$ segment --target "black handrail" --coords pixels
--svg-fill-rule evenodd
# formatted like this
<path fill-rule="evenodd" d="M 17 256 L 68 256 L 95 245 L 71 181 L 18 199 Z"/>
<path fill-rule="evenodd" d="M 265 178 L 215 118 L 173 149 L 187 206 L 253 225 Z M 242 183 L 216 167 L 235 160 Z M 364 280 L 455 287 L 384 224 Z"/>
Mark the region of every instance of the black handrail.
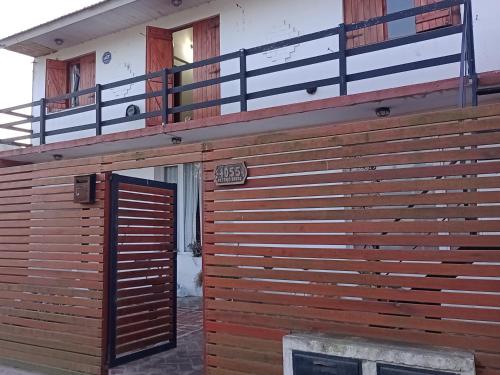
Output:
<path fill-rule="evenodd" d="M 184 65 L 104 84 L 56 97 L 46 98 L 30 103 L 0 110 L 0 113 L 15 116 L 23 119 L 0 125 L 0 129 L 7 129 L 26 134 L 1 140 L 0 143 L 22 146 L 27 146 L 22 141 L 39 138 L 41 144 L 45 143 L 46 137 L 79 131 L 95 129 L 96 136 L 102 134 L 103 127 L 160 116 L 164 125 L 168 124 L 170 114 L 240 102 L 240 111 L 246 111 L 250 100 L 326 86 L 339 85 L 340 95 L 348 95 L 348 83 L 402 72 L 460 62 L 460 106 L 465 104 L 465 80 L 466 76 L 471 80 L 472 94 L 472 104 L 477 105 L 477 76 L 475 68 L 472 17 L 470 0 L 445 0 L 432 4 L 409 9 L 351 24 L 341 24 L 336 27 L 218 56 Z M 348 32 L 459 5 L 464 5 L 463 23 L 459 24 L 362 46 L 348 48 L 347 43 Z M 462 33 L 463 44 L 460 53 L 453 54 L 349 74 L 347 61 L 349 57 L 448 36 Z M 250 92 L 248 92 L 248 80 L 251 78 L 330 61 L 338 61 L 339 72 L 338 76 Z M 338 35 L 338 50 L 325 54 L 254 69 L 247 69 L 247 61 L 249 56 L 303 43 L 310 42 Z M 240 88 L 238 95 L 191 104 L 169 107 L 169 95 L 234 81 L 238 81 Z M 238 61 L 239 72 L 176 87 L 169 87 L 168 77 L 177 73 L 234 60 Z M 156 110 L 131 116 L 102 120 L 102 108 L 159 97 Z M 150 83 L 152 79 L 157 79 L 161 84 L 161 89 L 152 87 L 141 94 L 136 94 L 120 98 L 103 100 L 103 92 L 118 87 L 143 82 Z M 58 118 L 70 116 L 89 111 L 95 111 L 95 123 L 50 130 L 46 128 L 47 121 Z M 89 94 L 96 94 L 94 104 L 47 113 L 47 104 L 59 102 Z M 14 112 L 15 110 L 40 107 L 40 115 L 36 117 Z M 36 122 L 40 122 L 40 131 L 34 135 L 32 131 L 19 126 Z"/>

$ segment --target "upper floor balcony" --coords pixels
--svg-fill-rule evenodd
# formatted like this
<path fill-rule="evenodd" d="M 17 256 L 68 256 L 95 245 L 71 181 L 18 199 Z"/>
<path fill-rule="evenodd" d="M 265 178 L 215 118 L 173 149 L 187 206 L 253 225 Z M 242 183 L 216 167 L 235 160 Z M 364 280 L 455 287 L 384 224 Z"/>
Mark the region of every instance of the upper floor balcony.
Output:
<path fill-rule="evenodd" d="M 335 107 L 341 106 L 338 101 L 324 102 L 332 98 L 340 98 L 388 87 L 406 86 L 417 83 L 452 79 L 453 105 L 477 105 L 478 79 L 475 65 L 474 32 L 471 0 L 444 0 L 393 12 L 358 22 L 346 23 L 320 31 L 299 35 L 287 25 L 287 38 L 262 45 L 235 50 L 190 62 L 179 58 L 176 51 L 160 49 L 154 56 L 156 42 L 177 37 L 174 33 L 163 34 L 161 28 L 147 27 L 146 74 L 137 75 L 133 73 L 121 80 L 98 79 L 95 85 L 85 87 L 81 83 L 90 81 L 82 69 L 86 55 L 76 60 L 46 60 L 45 94 L 58 92 L 50 87 L 51 68 L 65 70 L 64 84 L 68 92 L 61 95 L 48 95 L 28 103 L 0 110 L 4 117 L 13 119 L 0 125 L 0 143 L 17 148 L 23 148 L 92 138 L 93 145 L 106 138 L 112 140 L 166 134 L 174 143 L 184 139 L 199 140 L 205 137 L 245 134 L 241 123 L 247 117 L 234 115 L 260 110 L 258 117 L 248 117 L 248 121 L 262 120 L 267 114 L 261 110 L 279 107 L 282 114 L 302 115 L 274 122 L 268 130 L 359 118 L 355 108 L 336 116 Z M 190 46 L 201 51 L 220 36 L 213 36 L 214 18 L 194 27 L 194 32 L 200 32 L 207 37 L 200 46 Z M 430 14 L 450 18 L 439 27 L 426 27 Z M 239 129 L 206 131 L 199 128 L 228 123 L 238 124 Z M 296 105 L 311 102 L 310 110 L 324 110 L 316 119 Z M 168 59 L 178 59 L 178 64 L 166 64 L 161 61 L 166 55 Z M 267 130 L 264 122 L 251 130 Z M 391 97 L 374 95 L 372 99 L 378 101 Z M 112 58 L 110 53 L 103 53 L 102 62 Z M 421 29 L 407 32 L 409 23 Z M 158 138 L 148 145 L 165 142 L 165 138 Z M 128 148 L 137 148 L 138 144 L 129 143 Z M 343 104 L 353 104 L 357 102 L 348 100 Z M 419 110 L 417 106 L 404 111 Z M 93 65 L 95 79 L 95 53 Z M 425 94 L 416 90 L 413 94 Z"/>

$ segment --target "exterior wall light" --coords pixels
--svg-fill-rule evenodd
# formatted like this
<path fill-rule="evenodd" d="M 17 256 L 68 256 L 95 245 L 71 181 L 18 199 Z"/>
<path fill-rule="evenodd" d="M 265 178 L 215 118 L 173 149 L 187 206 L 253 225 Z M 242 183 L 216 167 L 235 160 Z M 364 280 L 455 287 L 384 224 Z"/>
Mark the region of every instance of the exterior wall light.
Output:
<path fill-rule="evenodd" d="M 182 143 L 182 139 L 181 137 L 173 136 L 171 139 L 172 144 L 177 145 Z"/>
<path fill-rule="evenodd" d="M 59 161 L 63 159 L 63 155 L 59 154 L 55 154 L 54 153 L 53 158 L 55 161 Z"/>
<path fill-rule="evenodd" d="M 391 113 L 391 111 L 389 107 L 380 107 L 376 109 L 375 112 L 377 116 L 378 117 L 382 118 L 384 117 L 388 117 Z"/>
<path fill-rule="evenodd" d="M 125 116 L 128 117 L 132 117 L 136 115 L 140 114 L 140 108 L 136 105 L 132 104 L 128 106 L 127 105 Z"/>
<path fill-rule="evenodd" d="M 172 0 L 171 2 L 174 7 L 180 7 L 178 6 L 182 5 L 182 0 Z"/>
<path fill-rule="evenodd" d="M 59 46 L 61 46 L 64 42 L 64 40 L 60 38 L 56 38 L 55 40 L 54 38 L 54 43 Z"/>

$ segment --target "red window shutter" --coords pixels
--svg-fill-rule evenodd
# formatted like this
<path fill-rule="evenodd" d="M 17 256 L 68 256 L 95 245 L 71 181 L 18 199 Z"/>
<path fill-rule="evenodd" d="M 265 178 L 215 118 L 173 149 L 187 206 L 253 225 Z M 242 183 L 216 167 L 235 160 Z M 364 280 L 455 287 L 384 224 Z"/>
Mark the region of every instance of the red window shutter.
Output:
<path fill-rule="evenodd" d="M 385 15 L 385 0 L 343 0 L 344 18 L 344 23 L 348 24 L 355 23 Z M 384 41 L 386 38 L 385 24 L 380 24 L 378 25 L 362 29 L 347 33 L 347 48 L 351 48 Z"/>
<path fill-rule="evenodd" d="M 80 90 L 90 88 L 95 86 L 95 74 L 96 58 L 95 53 L 80 57 Z M 95 94 L 89 94 L 80 96 L 79 101 L 80 105 L 94 104 L 95 98 Z"/>
<path fill-rule="evenodd" d="M 461 20 L 460 13 L 460 6 L 455 6 L 455 7 L 444 9 L 439 10 L 422 14 L 416 16 L 416 32 L 422 32 L 443 27 L 460 24 Z M 422 6 L 435 3 L 442 0 L 415 0 L 415 6 Z"/>
<path fill-rule="evenodd" d="M 193 26 L 193 53 L 194 61 L 199 61 L 218 56 L 220 55 L 220 25 L 219 16 L 197 22 Z M 193 99 L 194 103 L 203 102 L 220 99 L 220 85 L 213 85 L 198 89 L 193 90 Z M 218 63 L 194 69 L 194 82 L 199 82 L 220 77 L 220 64 Z M 215 107 L 206 108 L 193 111 L 193 118 L 196 119 L 211 117 L 220 115 L 220 106 L 213 106 Z"/>
<path fill-rule="evenodd" d="M 67 62 L 58 60 L 46 59 L 46 81 L 45 98 L 52 98 L 66 94 L 68 90 L 68 69 Z M 67 100 L 63 100 L 47 104 L 47 108 L 49 112 L 53 112 L 67 108 Z"/>
<path fill-rule="evenodd" d="M 146 73 L 156 72 L 166 68 L 171 68 L 173 65 L 173 46 L 172 33 L 170 30 L 148 26 L 146 32 Z M 146 111 L 150 112 L 162 110 L 162 96 L 146 99 Z M 159 77 L 146 81 L 146 93 L 153 92 L 162 90 L 162 79 Z M 146 119 L 146 126 L 152 126 L 161 125 L 162 121 L 161 116 Z M 174 83 L 171 75 L 169 75 L 169 87 Z M 173 100 L 169 96 L 169 107 L 173 105 Z"/>

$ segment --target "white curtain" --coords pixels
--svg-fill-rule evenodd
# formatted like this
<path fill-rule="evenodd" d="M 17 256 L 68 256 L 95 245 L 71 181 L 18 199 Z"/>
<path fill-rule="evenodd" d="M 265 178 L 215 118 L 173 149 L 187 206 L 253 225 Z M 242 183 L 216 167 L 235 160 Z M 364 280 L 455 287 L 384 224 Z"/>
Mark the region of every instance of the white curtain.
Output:
<path fill-rule="evenodd" d="M 175 183 L 175 185 L 178 181 L 178 167 L 176 166 L 165 167 L 165 182 L 170 183 Z"/>
<path fill-rule="evenodd" d="M 185 164 L 184 167 L 184 247 L 185 251 L 190 251 L 189 245 L 197 241 L 196 237 L 197 221 L 197 212 L 199 201 L 200 177 L 200 164 Z"/>

